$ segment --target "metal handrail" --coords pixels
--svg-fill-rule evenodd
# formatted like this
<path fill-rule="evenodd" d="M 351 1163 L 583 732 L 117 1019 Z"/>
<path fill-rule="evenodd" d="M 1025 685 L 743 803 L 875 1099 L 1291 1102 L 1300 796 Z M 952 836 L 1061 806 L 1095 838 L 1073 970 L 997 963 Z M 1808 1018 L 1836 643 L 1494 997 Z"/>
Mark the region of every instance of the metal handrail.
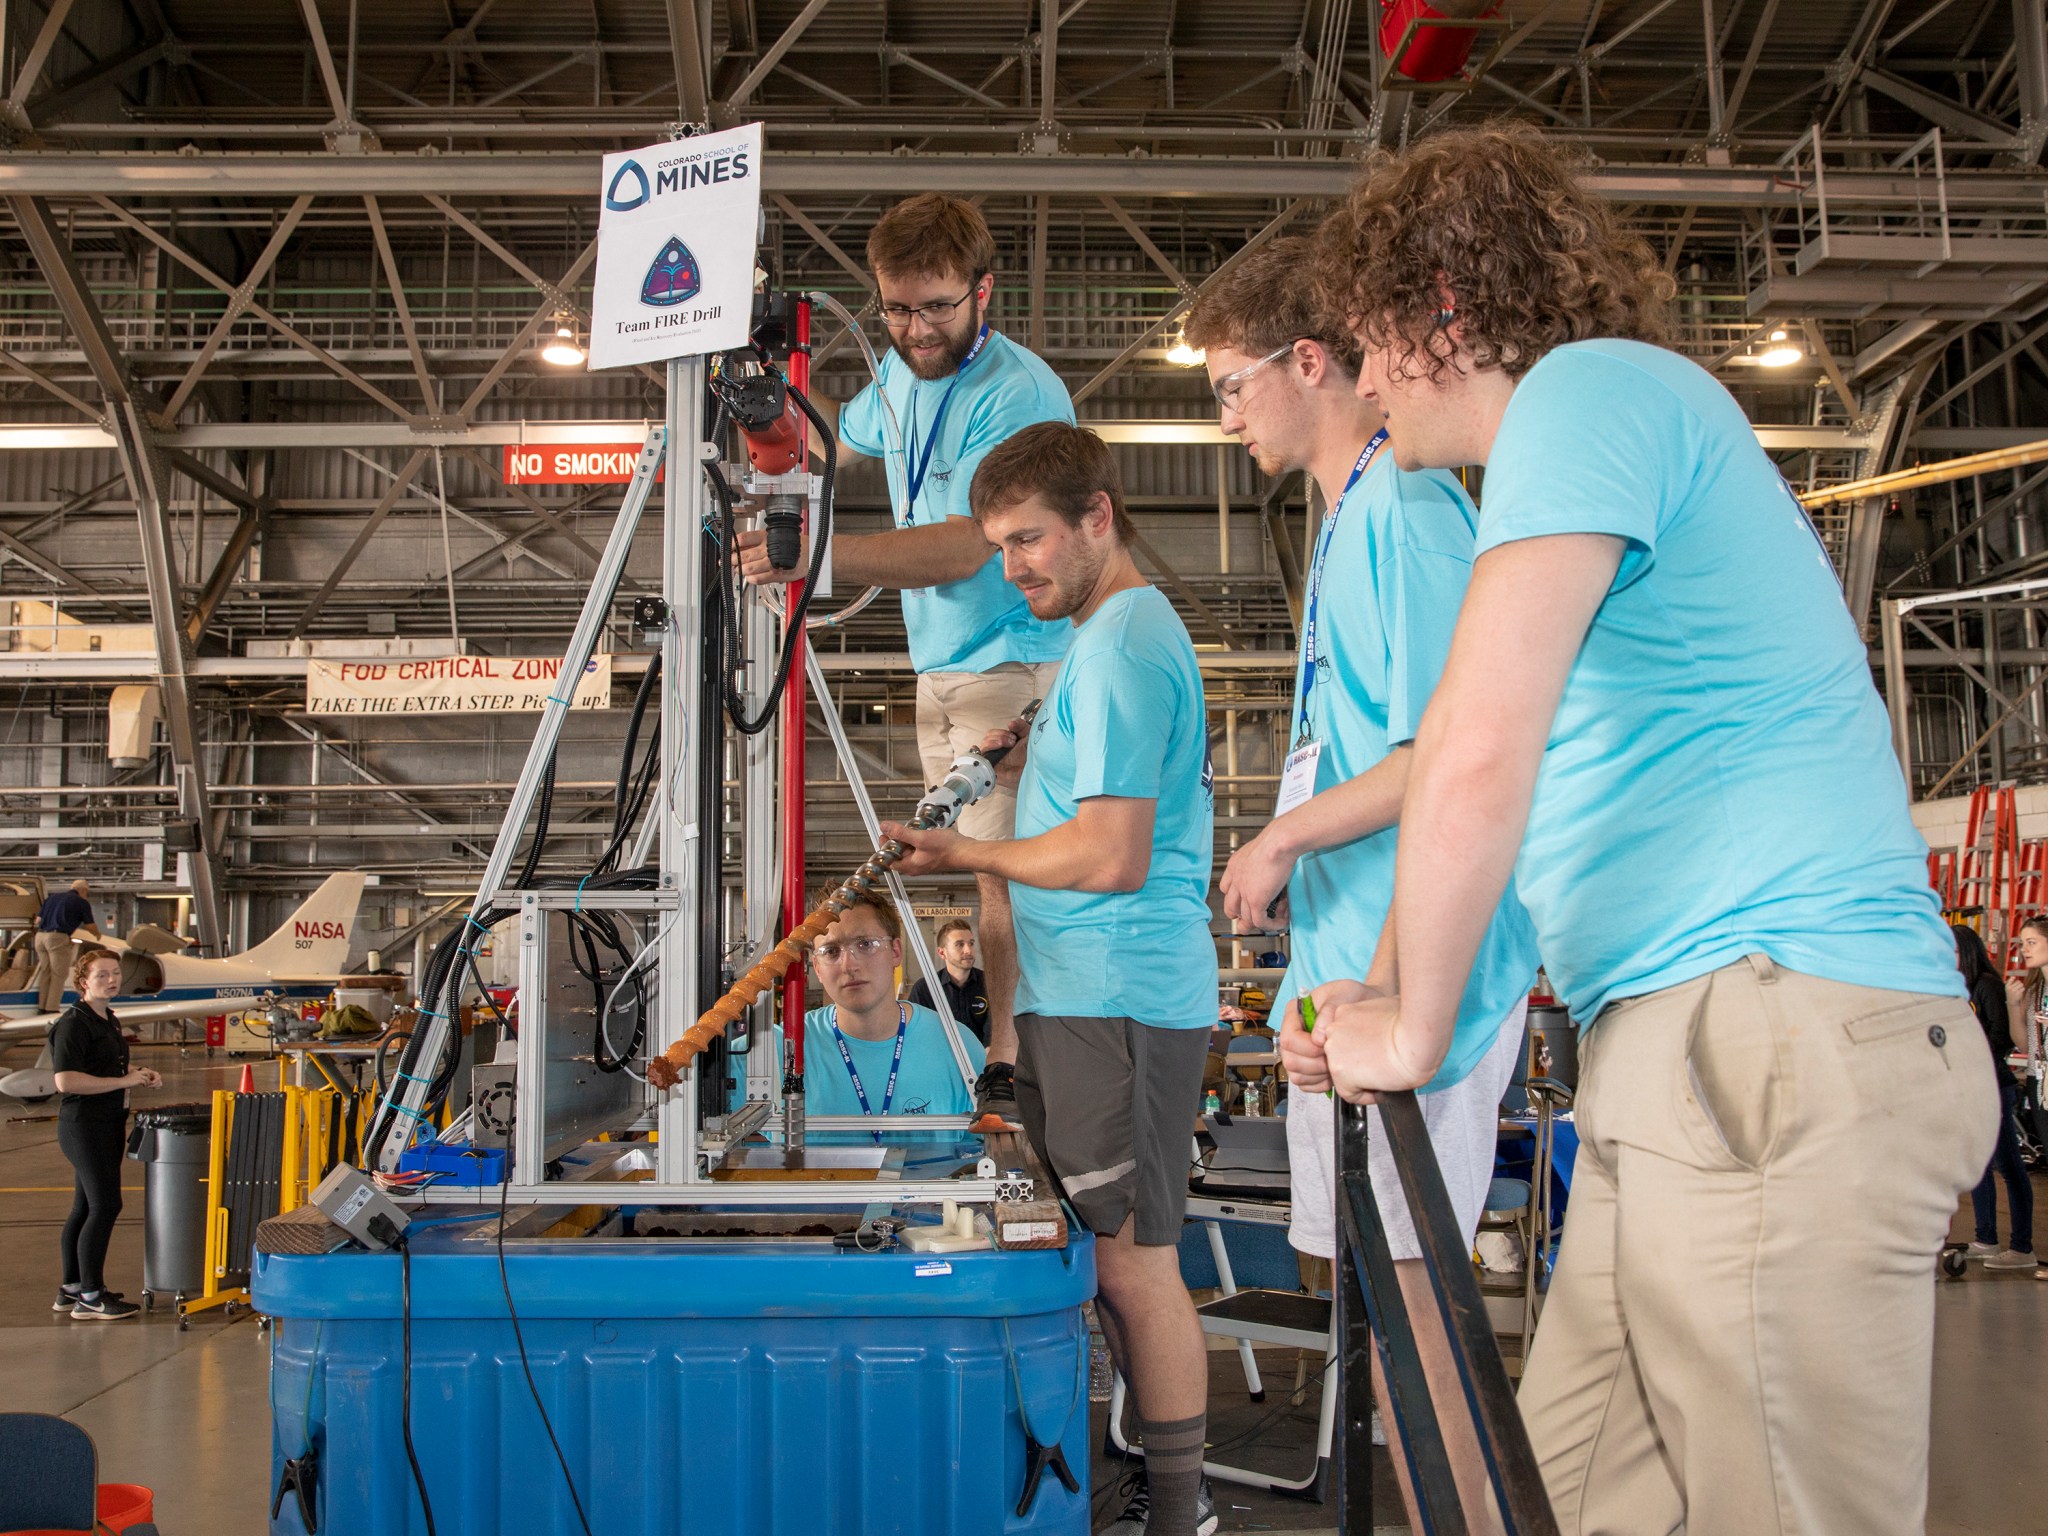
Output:
<path fill-rule="evenodd" d="M 1343 1103 L 1337 1117 L 1339 1256 L 1335 1277 L 1340 1398 L 1334 1454 L 1340 1531 L 1364 1536 L 1372 1530 L 1371 1359 L 1376 1351 L 1387 1382 L 1392 1416 L 1390 1443 L 1404 1453 L 1423 1529 L 1441 1536 L 1462 1536 L 1472 1522 L 1460 1502 L 1388 1241 L 1372 1191 L 1367 1155 L 1368 1117 L 1364 1107 Z M 1456 1218 L 1414 1093 L 1378 1095 L 1382 1126 L 1394 1156 L 1433 1294 L 1464 1389 L 1464 1410 L 1472 1422 L 1507 1536 L 1557 1536 L 1558 1529 Z"/>

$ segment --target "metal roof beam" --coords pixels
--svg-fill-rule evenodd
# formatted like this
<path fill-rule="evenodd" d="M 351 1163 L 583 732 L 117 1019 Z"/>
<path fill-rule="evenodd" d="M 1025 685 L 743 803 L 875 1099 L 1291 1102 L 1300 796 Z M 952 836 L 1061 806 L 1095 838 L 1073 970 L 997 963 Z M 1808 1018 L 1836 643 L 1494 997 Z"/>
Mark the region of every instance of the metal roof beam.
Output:
<path fill-rule="evenodd" d="M 26 109 L 26 104 L 41 75 L 75 0 L 55 0 L 50 6 L 42 25 L 23 59 L 5 100 L 0 102 L 0 120 L 23 132 L 33 131 Z"/>
<path fill-rule="evenodd" d="M 809 0 L 804 7 L 734 89 L 727 104 L 734 108 L 742 106 L 774 70 L 830 0 Z"/>
<path fill-rule="evenodd" d="M 132 388 L 126 365 L 47 205 L 38 199 L 11 199 L 12 211 L 65 316 L 87 354 L 110 407 L 108 424 L 136 505 L 160 691 L 182 817 L 197 825 L 199 848 L 190 861 L 193 907 L 202 943 L 218 952 L 227 936 L 219 892 L 219 852 L 207 795 L 204 759 L 189 693 L 187 672 L 193 656 L 180 623 L 179 598 L 170 551 L 170 515 L 159 452 Z"/>
<path fill-rule="evenodd" d="M 709 75 L 708 46 L 709 0 L 704 0 L 704 8 L 700 11 L 699 0 L 666 0 L 673 65 L 682 119 L 690 123 L 709 124 Z M 450 186 L 438 190 L 454 190 Z"/>
<path fill-rule="evenodd" d="M 577 199 L 595 203 L 602 191 L 597 157 L 585 153 L 454 152 L 425 157 L 407 154 L 220 153 L 201 156 L 117 152 L 0 155 L 0 196 L 265 197 L 453 194 Z M 1156 156 L 1136 159 L 1107 155 L 918 154 L 777 152 L 763 163 L 764 189 L 791 196 L 844 195 L 850 186 L 890 197 L 925 191 L 996 194 L 1167 196 L 1189 199 L 1342 196 L 1357 173 L 1348 161 L 1241 156 Z M 1600 195 L 1635 204 L 1792 208 L 1799 194 L 1775 168 L 1608 164 L 1584 170 L 1581 180 Z M 2040 207 L 2039 182 L 2021 171 L 1950 171 L 1947 181 L 1951 209 Z M 1912 204 L 1926 193 L 1906 171 L 1829 169 L 1829 191 L 1860 202 Z M 195 260 L 148 231 L 180 260 L 199 269 Z M 234 285 L 209 278 L 230 293 Z"/>

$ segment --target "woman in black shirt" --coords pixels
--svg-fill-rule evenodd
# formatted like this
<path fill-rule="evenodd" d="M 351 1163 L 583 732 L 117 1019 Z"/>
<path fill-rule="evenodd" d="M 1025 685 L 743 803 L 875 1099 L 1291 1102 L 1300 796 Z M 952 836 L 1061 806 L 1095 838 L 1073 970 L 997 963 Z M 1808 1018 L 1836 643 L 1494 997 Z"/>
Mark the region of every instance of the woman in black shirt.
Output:
<path fill-rule="evenodd" d="M 1954 929 L 1958 965 L 1993 1057 L 2000 1090 L 2000 1123 L 1993 1156 L 1973 1194 L 1975 1240 L 1970 1246 L 1970 1256 L 1982 1259 L 1987 1269 L 2033 1270 L 2036 1264 L 2032 1235 L 2033 1189 L 2020 1152 L 2015 1118 L 2019 1087 L 2005 1063 L 2012 1046 L 2006 991 L 1982 938 L 1972 929 L 1960 925 Z M 2010 1247 L 2001 1249 L 1997 1241 L 1995 1178 L 2005 1182 L 2010 1216 Z"/>
<path fill-rule="evenodd" d="M 105 1288 L 104 1262 L 122 1203 L 120 1181 L 127 1120 L 126 1090 L 161 1085 L 161 1076 L 149 1068 L 130 1069 L 128 1046 L 109 1005 L 120 986 L 120 961 L 112 951 L 95 947 L 84 950 L 74 964 L 71 981 L 82 999 L 64 1010 L 51 1029 L 50 1042 L 56 1086 L 62 1096 L 58 1116 L 58 1144 L 76 1172 L 74 1204 L 60 1236 L 63 1273 L 55 1309 L 81 1320 L 114 1320 L 134 1316 L 139 1309 Z"/>

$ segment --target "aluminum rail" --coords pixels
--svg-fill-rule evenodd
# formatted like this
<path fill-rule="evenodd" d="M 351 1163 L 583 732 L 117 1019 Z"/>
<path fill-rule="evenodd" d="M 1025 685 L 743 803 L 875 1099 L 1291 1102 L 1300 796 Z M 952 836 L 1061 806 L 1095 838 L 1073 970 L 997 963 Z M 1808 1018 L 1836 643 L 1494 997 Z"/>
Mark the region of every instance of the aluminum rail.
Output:
<path fill-rule="evenodd" d="M 580 679 L 610 613 L 612 598 L 632 549 L 633 539 L 667 447 L 668 429 L 650 427 L 619 513 L 563 659 L 559 678 Z M 550 696 L 499 830 L 468 921 L 473 924 L 505 884 L 527 820 L 538 796 L 547 766 L 571 709 L 569 698 Z M 417 1075 L 400 1076 L 375 1111 L 364 1143 L 378 1146 L 377 1168 L 390 1173 L 410 1141 L 410 1134 L 392 1134 L 394 1121 L 402 1116 L 413 1126 L 421 1121 L 430 1083 Z M 423 999 L 414 1062 L 439 1062 L 457 1025 L 465 966 L 455 965 L 439 998 Z"/>

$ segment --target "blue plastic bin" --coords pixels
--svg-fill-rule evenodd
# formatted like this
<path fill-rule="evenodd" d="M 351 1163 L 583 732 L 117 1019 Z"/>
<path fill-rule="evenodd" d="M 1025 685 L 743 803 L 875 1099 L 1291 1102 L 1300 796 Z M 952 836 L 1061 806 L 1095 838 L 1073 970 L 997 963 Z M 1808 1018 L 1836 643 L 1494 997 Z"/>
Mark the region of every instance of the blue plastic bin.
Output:
<path fill-rule="evenodd" d="M 919 1256 L 784 1245 L 647 1241 L 515 1242 L 508 1249 L 511 1282 L 534 1375 L 594 1532 L 678 1536 L 940 1536 L 1089 1532 L 1087 1334 L 1079 1307 L 1094 1293 L 1092 1238 L 1078 1228 L 1067 1250 Z M 257 1254 L 250 1284 L 256 1306 L 276 1320 L 272 1341 L 273 1489 L 283 1461 L 319 1444 L 319 1531 L 389 1536 L 426 1530 L 401 1442 L 400 1262 L 397 1255 L 342 1252 L 316 1256 Z M 413 1240 L 413 1432 L 443 1536 L 555 1536 L 580 1529 L 526 1384 L 500 1286 L 495 1245 L 463 1222 L 420 1229 Z M 1078 1496 L 1047 1474 L 1026 1517 L 1015 1515 L 1026 1468 L 1018 1383 L 1033 1433 L 1060 1442 L 1082 1492 Z M 273 1536 L 304 1536 L 289 1496 Z"/>

